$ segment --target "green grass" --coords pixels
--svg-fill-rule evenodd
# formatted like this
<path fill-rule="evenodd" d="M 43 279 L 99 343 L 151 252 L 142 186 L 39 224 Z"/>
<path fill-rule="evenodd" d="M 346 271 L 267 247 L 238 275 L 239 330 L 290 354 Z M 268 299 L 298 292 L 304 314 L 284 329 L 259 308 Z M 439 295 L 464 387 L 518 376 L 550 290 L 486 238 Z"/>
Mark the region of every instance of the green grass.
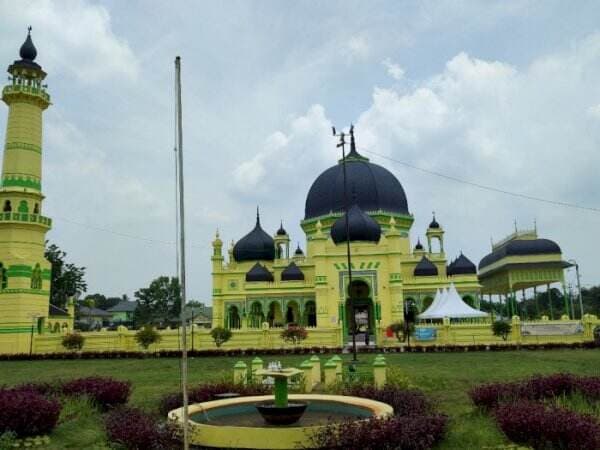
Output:
<path fill-rule="evenodd" d="M 600 376 L 600 350 L 566 350 L 444 353 L 408 353 L 387 355 L 388 364 L 400 368 L 418 388 L 422 389 L 451 420 L 449 435 L 439 449 L 464 449 L 501 448 L 508 444 L 491 419 L 473 408 L 467 394 L 468 388 L 484 382 L 517 379 L 530 375 L 563 372 Z M 131 403 L 150 411 L 155 411 L 161 396 L 179 389 L 179 363 L 177 359 L 155 359 L 65 360 L 0 362 L 0 383 L 11 385 L 25 382 L 63 380 L 84 376 L 101 375 L 130 380 L 133 384 Z M 88 405 L 85 400 L 66 401 L 59 425 L 52 435 L 52 448 L 106 448 L 101 415 Z M 213 357 L 191 359 L 189 363 L 190 385 L 232 376 L 232 366 L 238 359 L 242 359 L 249 363 L 252 357 L 238 358 Z M 280 360 L 284 366 L 298 366 L 307 356 L 263 356 L 264 361 Z M 369 373 L 374 355 L 360 355 L 359 372 Z M 349 356 L 344 354 L 344 361 L 349 362 Z"/>

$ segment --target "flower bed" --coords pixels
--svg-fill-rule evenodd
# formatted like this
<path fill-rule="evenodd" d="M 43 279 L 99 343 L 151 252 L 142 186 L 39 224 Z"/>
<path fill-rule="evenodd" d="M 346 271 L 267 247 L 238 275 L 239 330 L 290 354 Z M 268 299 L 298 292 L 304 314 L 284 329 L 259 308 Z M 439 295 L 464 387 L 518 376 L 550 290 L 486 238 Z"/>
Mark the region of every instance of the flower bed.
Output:
<path fill-rule="evenodd" d="M 0 435 L 6 432 L 14 432 L 19 438 L 30 436 L 34 436 L 48 433 L 56 426 L 61 409 L 60 403 L 55 399 L 47 398 L 33 389 L 17 388 L 15 389 L 0 389 Z"/>
<path fill-rule="evenodd" d="M 472 389 L 469 394 L 474 404 L 492 414 L 500 428 L 509 439 L 516 443 L 529 446 L 535 449 L 600 449 L 600 422 L 596 417 L 556 406 L 557 400 L 569 397 L 577 393 L 590 403 L 600 401 L 600 377 L 582 377 L 569 374 L 560 373 L 546 376 L 536 376 L 517 382 L 485 384 Z"/>
<path fill-rule="evenodd" d="M 81 395 L 86 395 L 98 406 L 103 409 L 127 403 L 131 389 L 130 383 L 116 380 L 111 378 L 93 377 L 87 377 L 73 380 L 65 383 L 62 387 L 62 392 L 66 395 L 74 396 Z"/>
<path fill-rule="evenodd" d="M 178 430 L 174 425 L 156 419 L 137 408 L 123 407 L 110 412 L 105 419 L 105 428 L 109 440 L 120 445 L 129 450 L 168 450 L 181 448 L 181 442 L 178 437 Z"/>

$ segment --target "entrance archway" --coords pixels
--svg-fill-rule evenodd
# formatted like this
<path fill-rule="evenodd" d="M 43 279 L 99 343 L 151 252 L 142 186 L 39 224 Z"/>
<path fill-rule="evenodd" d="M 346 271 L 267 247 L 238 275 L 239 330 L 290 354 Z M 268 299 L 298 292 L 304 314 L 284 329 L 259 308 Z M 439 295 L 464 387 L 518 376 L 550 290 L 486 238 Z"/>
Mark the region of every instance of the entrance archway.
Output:
<path fill-rule="evenodd" d="M 347 298 L 345 306 L 346 310 L 346 321 L 345 326 L 347 335 L 351 338 L 353 332 L 356 328 L 357 338 L 357 342 L 364 342 L 366 345 L 372 343 L 371 335 L 375 334 L 375 319 L 373 303 L 370 293 L 370 287 L 364 280 L 353 280 L 352 284 L 348 287 Z M 352 313 L 352 303 L 354 306 L 354 316 Z"/>

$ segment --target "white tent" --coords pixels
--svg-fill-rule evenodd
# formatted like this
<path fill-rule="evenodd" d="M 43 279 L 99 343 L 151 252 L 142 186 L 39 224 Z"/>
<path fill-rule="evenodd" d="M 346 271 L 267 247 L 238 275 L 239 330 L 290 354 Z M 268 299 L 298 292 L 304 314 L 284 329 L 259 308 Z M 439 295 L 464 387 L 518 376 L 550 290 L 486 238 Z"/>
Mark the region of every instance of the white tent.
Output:
<path fill-rule="evenodd" d="M 445 317 L 452 318 L 475 318 L 488 317 L 487 313 L 481 311 L 471 307 L 464 302 L 458 293 L 454 285 L 452 283 L 448 289 L 443 289 L 441 293 L 438 291 L 432 303 L 426 311 L 418 315 L 418 319 L 440 319 Z"/>

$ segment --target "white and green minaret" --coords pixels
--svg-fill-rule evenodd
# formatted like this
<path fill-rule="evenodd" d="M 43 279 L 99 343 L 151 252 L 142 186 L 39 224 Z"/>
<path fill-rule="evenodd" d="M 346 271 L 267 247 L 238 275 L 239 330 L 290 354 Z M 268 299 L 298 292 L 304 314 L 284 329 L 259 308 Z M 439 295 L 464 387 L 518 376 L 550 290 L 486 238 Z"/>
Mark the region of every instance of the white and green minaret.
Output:
<path fill-rule="evenodd" d="M 11 353 L 28 351 L 32 329 L 37 333 L 44 329 L 49 307 L 50 265 L 44 256 L 46 234 L 51 227 L 51 219 L 43 216 L 42 171 L 42 113 L 51 103 L 43 81 L 46 74 L 35 60 L 37 52 L 30 35 L 31 27 L 26 39 L 20 49 L 20 60 L 16 60 L 8 67 L 9 81 L 2 91 L 2 100 L 8 107 L 8 114 L 2 168 L 0 195 L 0 353 L 7 352 Z"/>

